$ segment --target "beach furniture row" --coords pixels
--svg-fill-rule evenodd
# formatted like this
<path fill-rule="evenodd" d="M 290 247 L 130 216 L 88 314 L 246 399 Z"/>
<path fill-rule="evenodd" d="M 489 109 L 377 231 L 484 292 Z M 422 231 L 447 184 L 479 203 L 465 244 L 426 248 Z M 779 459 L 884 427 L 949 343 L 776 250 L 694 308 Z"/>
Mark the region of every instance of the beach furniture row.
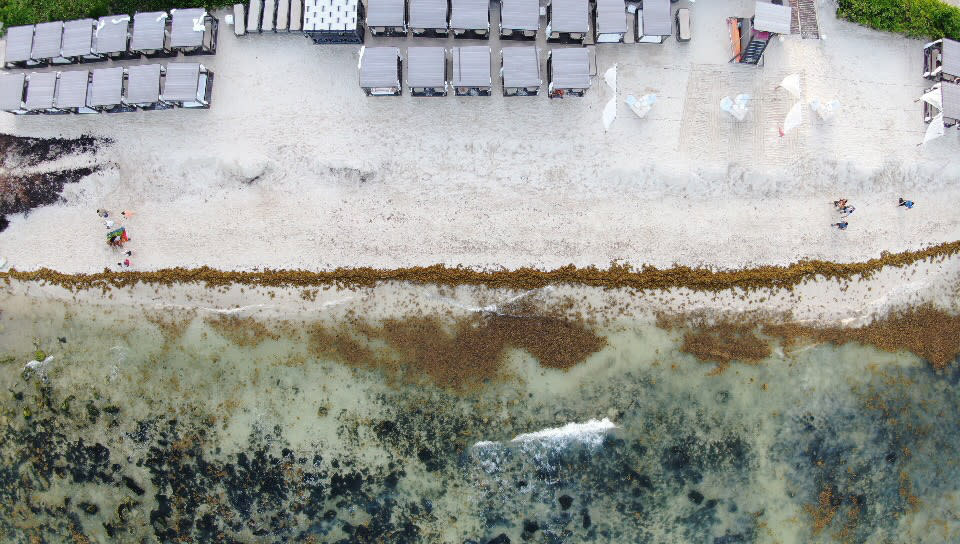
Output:
<path fill-rule="evenodd" d="M 451 88 L 456 96 L 490 96 L 494 87 L 491 66 L 491 48 L 487 46 L 470 46 L 449 48 L 424 46 L 406 48 L 407 73 L 406 86 L 412 96 L 446 96 Z M 368 96 L 400 96 L 403 92 L 403 71 L 404 59 L 398 47 L 364 47 L 361 51 L 359 66 L 359 85 Z M 590 88 L 592 78 L 590 56 L 588 48 L 552 48 L 546 55 L 547 92 L 551 96 L 582 96 Z M 533 45 L 519 45 L 512 47 L 504 47 L 500 52 L 498 64 L 503 96 L 537 96 L 543 88 L 540 49 Z"/>
<path fill-rule="evenodd" d="M 214 74 L 200 63 L 177 62 L 165 65 L 149 64 L 125 67 L 114 67 L 85 70 L 34 72 L 27 74 L 21 72 L 0 74 L 0 110 L 16 114 L 85 114 L 167 109 L 176 107 L 191 108 L 209 108 Z"/>
<path fill-rule="evenodd" d="M 235 33 L 239 36 L 255 33 L 276 32 L 299 32 L 311 38 L 316 43 L 363 43 L 364 27 L 362 23 L 364 8 L 360 0 L 250 0 L 248 4 L 234 4 Z"/>
<path fill-rule="evenodd" d="M 455 38 L 488 39 L 491 33 L 490 14 L 490 2 L 486 0 L 369 0 L 366 15 L 366 24 L 373 36 L 396 36 L 445 37 L 452 34 Z M 592 32 L 597 43 L 622 43 L 628 31 L 627 19 L 630 15 L 624 0 L 551 0 L 546 7 L 546 37 L 549 42 L 582 44 L 591 33 L 591 16 L 594 23 Z M 541 9 L 539 0 L 500 0 L 499 36 L 504 39 L 535 40 L 541 29 Z M 633 15 L 636 19 L 636 42 L 661 43 L 672 34 L 673 17 L 670 0 L 645 0 Z"/>
<path fill-rule="evenodd" d="M 365 28 L 374 36 L 397 37 L 405 36 L 442 38 L 452 35 L 456 38 L 473 39 L 489 39 L 491 32 L 491 2 L 487 0 L 369 0 L 365 5 L 357 0 L 252 0 L 247 4 L 235 4 L 234 9 L 235 29 L 236 34 L 271 32 L 302 32 L 318 43 L 363 43 Z M 689 34 L 689 12 L 683 9 L 683 17 L 674 17 L 670 0 L 645 0 L 636 11 L 628 10 L 625 0 L 550 0 L 544 11 L 547 23 L 543 30 L 549 42 L 583 44 L 592 34 L 596 43 L 624 43 L 628 29 L 628 17 L 635 17 L 635 41 L 639 43 L 661 43 L 672 34 L 675 20 L 681 34 Z M 540 0 L 500 0 L 499 35 L 501 39 L 535 40 L 542 27 Z"/>
<path fill-rule="evenodd" d="M 172 56 L 178 54 L 212 54 L 216 52 L 218 20 L 202 9 L 172 9 L 169 14 L 165 11 L 136 13 L 132 18 L 128 15 L 114 15 L 91 19 L 51 22 L 32 25 L 11 27 L 7 30 L 4 63 L 5 68 L 39 67 L 54 64 L 66 64 L 113 59 Z"/>

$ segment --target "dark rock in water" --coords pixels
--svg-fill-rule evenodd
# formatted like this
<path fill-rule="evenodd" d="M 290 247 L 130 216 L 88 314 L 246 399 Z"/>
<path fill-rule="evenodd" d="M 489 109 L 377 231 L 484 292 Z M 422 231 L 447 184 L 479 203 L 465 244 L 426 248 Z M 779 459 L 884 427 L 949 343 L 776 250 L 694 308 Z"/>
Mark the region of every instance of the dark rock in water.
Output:
<path fill-rule="evenodd" d="M 734 534 L 730 534 L 714 538 L 713 544 L 733 544 L 746 543 L 747 541 L 745 535 L 738 533 Z"/>
<path fill-rule="evenodd" d="M 121 477 L 121 478 L 125 486 L 139 496 L 144 495 L 144 489 L 139 485 L 131 478 L 125 475 Z"/>
<path fill-rule="evenodd" d="M 587 529 L 592 525 L 592 521 L 591 517 L 588 512 L 584 511 L 582 515 L 582 528 Z"/>
<path fill-rule="evenodd" d="M 66 337 L 58 337 L 58 341 L 61 343 L 67 343 L 67 341 Z"/>
<path fill-rule="evenodd" d="M 687 495 L 688 499 L 695 504 L 699 505 L 703 502 L 704 496 L 699 492 L 695 490 L 691 490 Z"/>
<path fill-rule="evenodd" d="M 510 544 L 511 542 L 510 538 L 504 533 L 501 534 L 492 539 L 487 542 L 487 544 Z"/>
<path fill-rule="evenodd" d="M 536 521 L 530 520 L 524 520 L 523 525 L 523 531 L 520 537 L 525 541 L 530 540 L 533 536 L 539 529 L 539 525 Z"/>
<path fill-rule="evenodd" d="M 87 502 L 78 502 L 78 507 L 86 513 L 90 515 L 98 514 L 99 510 L 99 506 L 95 504 Z"/>
<path fill-rule="evenodd" d="M 704 506 L 705 508 L 710 509 L 715 508 L 718 503 L 719 502 L 715 499 L 709 499 L 711 500 L 707 500 Z"/>
<path fill-rule="evenodd" d="M 573 502 L 573 498 L 568 495 L 562 495 L 558 500 L 562 509 L 566 510 L 570 508 Z"/>

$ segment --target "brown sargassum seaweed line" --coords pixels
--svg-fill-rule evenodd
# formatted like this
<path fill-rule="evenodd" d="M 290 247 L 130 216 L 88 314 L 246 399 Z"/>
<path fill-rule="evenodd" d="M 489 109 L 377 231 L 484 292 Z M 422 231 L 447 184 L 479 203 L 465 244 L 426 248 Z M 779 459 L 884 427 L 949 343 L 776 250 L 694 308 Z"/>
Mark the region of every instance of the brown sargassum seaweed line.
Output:
<path fill-rule="evenodd" d="M 804 282 L 820 278 L 845 280 L 868 277 L 886 267 L 905 267 L 924 260 L 950 257 L 960 252 L 960 241 L 952 241 L 919 250 L 896 253 L 883 253 L 880 257 L 857 263 L 840 263 L 818 260 L 806 260 L 784 266 L 765 266 L 732 270 L 714 270 L 681 266 L 663 269 L 647 266 L 638 269 L 629 265 L 613 264 L 607 269 L 592 267 L 580 268 L 570 265 L 547 271 L 530 268 L 488 271 L 442 265 L 389 269 L 379 269 L 367 267 L 343 268 L 327 271 L 285 270 L 239 271 L 224 271 L 204 266 L 192 269 L 177 267 L 153 271 L 119 272 L 106 270 L 92 274 L 68 274 L 45 268 L 32 271 L 11 270 L 0 274 L 0 279 L 43 282 L 71 289 L 102 289 L 133 286 L 139 283 L 161 285 L 195 283 L 210 286 L 224 286 L 236 284 L 270 287 L 315 287 L 319 286 L 370 287 L 382 282 L 395 281 L 421 284 L 486 286 L 493 288 L 534 289 L 553 284 L 570 284 L 610 288 L 626 288 L 650 290 L 685 288 L 700 291 L 717 291 L 731 289 L 791 288 Z"/>

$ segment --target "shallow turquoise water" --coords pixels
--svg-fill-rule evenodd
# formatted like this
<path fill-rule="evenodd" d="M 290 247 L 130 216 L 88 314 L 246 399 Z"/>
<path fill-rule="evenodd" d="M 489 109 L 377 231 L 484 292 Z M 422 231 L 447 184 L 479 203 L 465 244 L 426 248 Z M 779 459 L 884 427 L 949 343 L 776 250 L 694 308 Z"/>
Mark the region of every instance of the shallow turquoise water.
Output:
<path fill-rule="evenodd" d="M 34 536 L 56 543 L 82 535 L 95 542 L 216 542 L 572 542 L 950 542 L 960 540 L 960 432 L 957 364 L 939 375 L 911 354 L 889 354 L 858 346 L 811 346 L 786 355 L 780 351 L 760 365 L 734 365 L 721 375 L 677 349 L 679 338 L 644 319 L 621 316 L 598 325 L 609 345 L 570 371 L 542 369 L 528 353 L 511 351 L 501 379 L 467 395 L 432 387 L 395 384 L 378 371 L 356 369 L 312 356 L 310 344 L 256 306 L 240 312 L 281 333 L 256 345 L 238 345 L 209 326 L 210 310 L 33 299 L 9 292 L 2 299 L 1 353 L 15 358 L 0 368 L 3 440 L 0 444 L 0 529 L 4 541 L 27 542 Z M 327 310 L 319 303 L 304 321 L 364 319 L 370 304 L 357 313 Z M 33 358 L 34 342 L 53 358 L 24 372 L 24 363 Z"/>

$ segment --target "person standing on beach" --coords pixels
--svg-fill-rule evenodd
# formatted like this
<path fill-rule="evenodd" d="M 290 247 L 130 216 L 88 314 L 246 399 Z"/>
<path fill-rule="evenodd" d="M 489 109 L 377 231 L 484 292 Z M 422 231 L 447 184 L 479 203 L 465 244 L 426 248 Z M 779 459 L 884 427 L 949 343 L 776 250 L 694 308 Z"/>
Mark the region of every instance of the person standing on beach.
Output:
<path fill-rule="evenodd" d="M 832 227 L 836 227 L 841 230 L 845 230 L 848 226 L 848 222 L 844 220 L 839 221 L 841 222 L 831 224 Z"/>
<path fill-rule="evenodd" d="M 847 205 L 847 199 L 843 198 L 840 199 L 834 202 L 835 209 L 836 208 L 841 209 Z"/>
<path fill-rule="evenodd" d="M 912 209 L 913 205 L 914 207 L 914 202 L 910 200 L 906 200 L 901 197 L 900 196 L 898 206 L 902 206 L 907 208 L 908 209 Z"/>

